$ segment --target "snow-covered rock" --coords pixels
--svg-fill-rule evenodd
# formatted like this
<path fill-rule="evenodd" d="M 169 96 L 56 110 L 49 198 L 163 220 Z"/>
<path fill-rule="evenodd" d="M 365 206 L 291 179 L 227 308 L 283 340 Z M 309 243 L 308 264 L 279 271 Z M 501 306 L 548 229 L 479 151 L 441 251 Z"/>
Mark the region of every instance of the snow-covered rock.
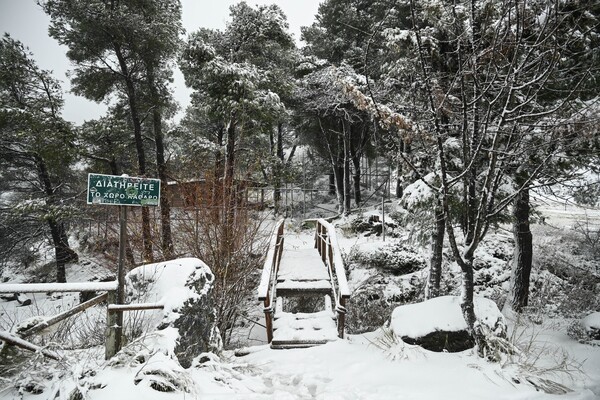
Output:
<path fill-rule="evenodd" d="M 586 332 L 591 339 L 596 340 L 600 340 L 600 312 L 595 312 L 582 319 L 582 324 Z"/>
<path fill-rule="evenodd" d="M 127 289 L 131 302 L 153 302 L 164 305 L 164 309 L 149 322 L 150 329 L 162 330 L 168 327 L 176 328 L 179 334 L 174 352 L 181 365 L 185 368 L 189 367 L 195 357 L 202 353 L 219 350 L 221 346 L 220 337 L 216 323 L 216 316 L 212 294 L 214 276 L 207 265 L 197 258 L 184 258 L 141 266 L 131 271 L 127 276 Z"/>
<path fill-rule="evenodd" d="M 392 314 L 391 327 L 394 333 L 404 341 L 411 344 L 418 344 L 430 350 L 437 351 L 460 351 L 473 347 L 474 343 L 467 331 L 467 325 L 462 313 L 460 305 L 461 298 L 457 296 L 442 296 L 419 303 L 397 307 Z M 503 335 L 506 330 L 506 325 L 502 314 L 494 302 L 486 298 L 476 297 L 474 303 L 477 321 L 495 335 Z"/>

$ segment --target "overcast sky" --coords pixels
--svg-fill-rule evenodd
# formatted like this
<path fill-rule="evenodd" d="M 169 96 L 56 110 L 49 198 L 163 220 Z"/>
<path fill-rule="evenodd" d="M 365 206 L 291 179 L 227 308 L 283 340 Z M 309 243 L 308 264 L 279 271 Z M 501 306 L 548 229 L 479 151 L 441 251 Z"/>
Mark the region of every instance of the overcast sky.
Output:
<path fill-rule="evenodd" d="M 40 67 L 44 69 L 53 71 L 54 77 L 61 81 L 65 92 L 65 105 L 63 113 L 63 117 L 68 120 L 79 124 L 86 120 L 94 119 L 105 113 L 106 107 L 86 100 L 68 93 L 69 87 L 67 72 L 71 66 L 66 57 L 66 49 L 58 45 L 56 41 L 48 36 L 47 32 L 49 19 L 36 4 L 35 0 L 0 0 L 0 31 L 10 33 L 12 37 L 21 41 L 29 48 Z M 183 14 L 183 24 L 188 34 L 202 27 L 217 29 L 223 29 L 228 18 L 230 5 L 237 3 L 240 0 L 182 0 Z M 298 41 L 300 34 L 300 27 L 309 25 L 313 22 L 319 3 L 323 0 L 247 0 L 248 5 L 275 3 L 279 5 L 287 16 L 291 32 Z M 181 73 L 177 70 L 175 74 L 174 90 L 176 98 L 184 110 L 189 102 L 189 90 L 185 87 Z"/>

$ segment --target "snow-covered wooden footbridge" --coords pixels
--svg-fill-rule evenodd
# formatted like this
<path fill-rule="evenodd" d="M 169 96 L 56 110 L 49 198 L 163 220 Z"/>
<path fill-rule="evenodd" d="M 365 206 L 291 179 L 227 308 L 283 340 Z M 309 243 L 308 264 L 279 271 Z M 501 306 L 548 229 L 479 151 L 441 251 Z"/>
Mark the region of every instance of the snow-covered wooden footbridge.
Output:
<path fill-rule="evenodd" d="M 350 296 L 343 262 L 336 237 L 335 228 L 325 220 L 319 218 L 316 222 L 315 242 L 313 247 L 300 248 L 285 244 L 284 229 L 284 220 L 278 221 L 271 238 L 258 292 L 258 299 L 264 303 L 267 337 L 271 347 L 275 349 L 309 347 L 344 337 L 344 324 L 347 300 Z"/>

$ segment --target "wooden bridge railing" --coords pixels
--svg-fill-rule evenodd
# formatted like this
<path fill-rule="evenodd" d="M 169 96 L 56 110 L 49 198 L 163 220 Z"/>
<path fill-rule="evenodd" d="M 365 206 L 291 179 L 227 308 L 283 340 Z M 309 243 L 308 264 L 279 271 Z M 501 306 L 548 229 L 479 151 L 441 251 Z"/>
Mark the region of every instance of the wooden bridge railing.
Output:
<path fill-rule="evenodd" d="M 337 320 L 338 336 L 343 339 L 344 333 L 346 306 L 346 302 L 350 297 L 350 292 L 347 281 L 345 269 L 334 226 L 323 219 L 319 219 L 316 224 L 315 245 L 319 252 L 323 261 L 328 268 L 333 288 L 333 293 L 335 301 L 335 309 L 337 313 Z"/>
<path fill-rule="evenodd" d="M 160 303 L 115 304 L 118 285 L 117 281 L 109 282 L 50 283 L 6 284 L 0 284 L 0 294 L 23 293 L 83 292 L 105 292 L 68 310 L 53 316 L 17 334 L 0 331 L 0 340 L 12 345 L 33 351 L 38 351 L 45 356 L 56 360 L 60 359 L 57 353 L 40 347 L 26 340 L 27 337 L 40 333 L 45 329 L 100 303 L 107 301 L 107 324 L 105 348 L 105 358 L 109 359 L 119 351 L 121 347 L 122 326 L 118 326 L 116 315 L 125 311 L 156 309 L 163 309 L 164 305 Z"/>
<path fill-rule="evenodd" d="M 277 222 L 273 231 L 264 265 L 258 290 L 258 297 L 259 301 L 263 301 L 266 325 L 267 337 L 268 342 L 271 343 L 273 338 L 273 308 L 275 291 L 276 279 L 282 254 L 284 239 L 283 235 L 284 227 L 284 218 Z"/>

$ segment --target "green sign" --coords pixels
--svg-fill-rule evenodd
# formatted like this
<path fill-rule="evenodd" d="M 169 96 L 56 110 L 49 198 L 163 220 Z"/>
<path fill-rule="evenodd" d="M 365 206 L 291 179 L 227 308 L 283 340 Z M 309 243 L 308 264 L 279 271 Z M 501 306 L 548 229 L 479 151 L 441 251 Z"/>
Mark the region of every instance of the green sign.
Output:
<path fill-rule="evenodd" d="M 149 206 L 158 206 L 160 202 L 160 179 L 143 178 L 97 174 L 90 173 L 88 177 L 87 204 L 108 205 Z"/>

